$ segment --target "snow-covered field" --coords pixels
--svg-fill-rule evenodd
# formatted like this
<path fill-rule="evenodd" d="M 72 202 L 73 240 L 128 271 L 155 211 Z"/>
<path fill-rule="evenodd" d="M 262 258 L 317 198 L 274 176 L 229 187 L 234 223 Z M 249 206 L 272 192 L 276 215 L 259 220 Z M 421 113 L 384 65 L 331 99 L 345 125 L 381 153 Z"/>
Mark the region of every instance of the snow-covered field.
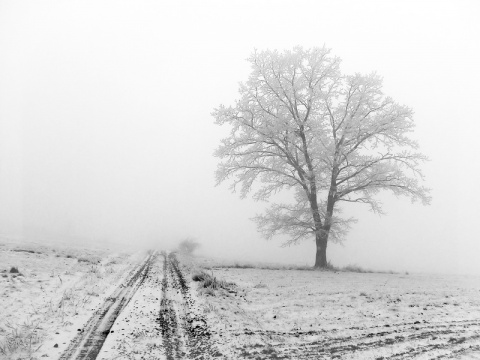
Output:
<path fill-rule="evenodd" d="M 480 359 L 480 278 L 472 276 L 365 273 L 280 269 L 264 269 L 256 267 L 239 268 L 233 263 L 205 258 L 178 256 L 179 260 L 158 254 L 146 268 L 144 277 L 108 332 L 97 359 L 179 359 L 183 358 L 266 359 L 429 359 L 445 358 Z M 108 297 L 121 288 L 136 266 L 145 260 L 146 252 L 120 252 L 103 248 L 49 246 L 2 242 L 0 248 L 0 359 L 59 359 L 72 341 L 83 331 L 92 315 L 112 299 Z M 202 288 L 202 282 L 191 279 L 203 271 L 226 283 L 218 289 Z M 13 267 L 20 272 L 11 272 Z"/>
<path fill-rule="evenodd" d="M 304 359 L 327 358 L 357 359 L 406 358 L 480 358 L 480 278 L 471 276 L 330 272 L 299 270 L 275 270 L 251 268 L 228 268 L 233 265 L 205 259 L 196 259 L 196 266 L 206 268 L 216 277 L 238 285 L 237 293 L 217 292 L 215 296 L 206 296 L 205 301 L 209 310 L 209 326 L 222 334 L 223 349 L 234 349 L 241 358 L 265 358 Z"/>
<path fill-rule="evenodd" d="M 80 329 L 81 329 L 93 312 L 103 303 L 105 299 L 126 274 L 140 259 L 143 254 L 115 252 L 104 248 L 95 249 L 78 247 L 46 246 L 39 244 L 16 243 L 3 241 L 0 245 L 0 358 L 11 359 L 25 359 L 45 357 L 57 359 Z M 12 267 L 18 269 L 18 273 L 12 272 Z"/>

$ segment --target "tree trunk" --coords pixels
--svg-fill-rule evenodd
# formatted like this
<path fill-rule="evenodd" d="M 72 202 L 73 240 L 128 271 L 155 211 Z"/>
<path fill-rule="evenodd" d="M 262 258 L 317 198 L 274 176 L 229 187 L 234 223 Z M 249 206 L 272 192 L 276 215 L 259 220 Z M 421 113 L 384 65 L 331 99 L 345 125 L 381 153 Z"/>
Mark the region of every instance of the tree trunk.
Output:
<path fill-rule="evenodd" d="M 327 262 L 326 252 L 329 234 L 332 224 L 332 219 L 336 198 L 335 200 L 336 188 L 336 179 L 335 175 L 336 171 L 335 169 L 333 170 L 330 190 L 329 192 L 327 202 L 326 212 L 323 226 L 319 232 L 317 229 L 316 236 L 316 258 L 314 268 L 327 268 L 328 263 Z"/>
<path fill-rule="evenodd" d="M 328 233 L 324 232 L 321 233 L 323 234 L 317 234 L 316 237 L 316 255 L 314 268 L 318 269 L 327 267 L 327 262 L 326 251 L 327 247 Z"/>

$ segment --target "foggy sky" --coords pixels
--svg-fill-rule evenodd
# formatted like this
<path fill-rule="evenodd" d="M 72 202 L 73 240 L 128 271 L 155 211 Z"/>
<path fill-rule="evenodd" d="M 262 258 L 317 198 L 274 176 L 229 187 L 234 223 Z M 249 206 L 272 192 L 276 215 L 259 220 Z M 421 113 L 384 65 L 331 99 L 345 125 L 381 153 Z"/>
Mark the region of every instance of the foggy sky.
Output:
<path fill-rule="evenodd" d="M 480 212 L 478 119 L 480 46 L 479 3 L 475 1 L 199 1 L 0 1 L 0 236 L 27 239 L 55 238 L 70 241 L 101 241 L 170 247 L 184 236 L 194 236 L 203 244 L 203 254 L 254 261 L 314 264 L 314 241 L 307 241 L 296 247 L 280 248 L 281 240 L 264 241 L 256 231 L 254 223 L 248 220 L 267 206 L 229 192 L 227 183 L 215 188 L 214 173 L 218 161 L 212 153 L 228 130 L 213 125 L 212 110 L 221 104 L 230 105 L 238 98 L 238 82 L 246 81 L 250 70 L 246 59 L 254 49 L 288 49 L 298 45 L 308 47 L 325 45 L 342 58 L 343 73 L 375 71 L 384 78 L 384 93 L 414 109 L 417 128 L 413 137 L 420 141 L 421 151 L 431 159 L 424 167 L 426 185 L 432 188 L 433 204 L 427 207 L 383 194 L 387 216 L 376 216 L 360 205 L 346 210 L 358 219 L 343 246 L 330 244 L 327 253 L 334 265 L 357 264 L 370 268 L 429 272 L 480 273 L 478 216 Z"/>

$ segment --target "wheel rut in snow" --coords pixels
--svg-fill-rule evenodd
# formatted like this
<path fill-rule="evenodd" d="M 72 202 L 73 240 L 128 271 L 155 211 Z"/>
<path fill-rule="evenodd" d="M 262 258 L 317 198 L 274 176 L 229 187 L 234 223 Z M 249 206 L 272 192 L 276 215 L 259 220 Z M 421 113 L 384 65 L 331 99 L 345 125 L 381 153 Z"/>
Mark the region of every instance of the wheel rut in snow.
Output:
<path fill-rule="evenodd" d="M 131 271 L 126 281 L 116 288 L 113 292 L 89 319 L 82 332 L 78 333 L 75 338 L 71 341 L 68 347 L 62 354 L 59 359 L 62 360 L 80 360 L 87 359 L 92 360 L 96 358 L 102 347 L 107 337 L 114 322 L 124 308 L 144 281 L 148 274 L 151 266 L 157 255 L 152 252 L 141 264 Z"/>
<path fill-rule="evenodd" d="M 166 254 L 164 253 L 162 288 L 162 298 L 161 298 L 159 319 L 164 349 L 167 360 L 173 360 L 182 357 L 183 353 L 182 348 L 184 347 L 181 341 L 181 337 L 179 336 L 177 312 L 170 294 L 172 285 L 170 277 L 168 276 L 169 272 L 169 262 Z"/>
<path fill-rule="evenodd" d="M 163 344 L 167 360 L 190 359 L 204 360 L 223 356 L 215 347 L 211 338 L 211 333 L 208 327 L 206 320 L 197 307 L 190 293 L 190 289 L 181 270 L 179 262 L 173 253 L 168 255 L 164 252 L 164 273 L 162 283 L 162 293 L 161 306 L 159 320 L 163 338 Z"/>
<path fill-rule="evenodd" d="M 363 351 L 368 351 L 391 348 L 390 354 L 379 358 L 384 359 L 410 359 L 414 357 L 429 355 L 432 359 L 449 358 L 453 355 L 467 354 L 471 352 L 480 350 L 480 320 L 466 320 L 441 323 L 415 323 L 391 325 L 387 327 L 363 328 L 359 327 L 351 328 L 355 332 L 350 336 L 344 336 L 332 337 L 328 331 L 286 332 L 262 331 L 247 331 L 242 335 L 260 335 L 266 339 L 271 337 L 290 339 L 297 337 L 300 341 L 294 346 L 286 346 L 280 343 L 271 344 L 267 341 L 265 345 L 257 344 L 253 347 L 243 347 L 240 351 L 242 358 L 249 359 L 309 359 L 313 358 L 324 359 L 344 358 L 355 353 L 360 357 Z M 320 340 L 305 340 L 312 337 L 320 337 Z M 444 354 L 438 354 L 439 350 Z"/>

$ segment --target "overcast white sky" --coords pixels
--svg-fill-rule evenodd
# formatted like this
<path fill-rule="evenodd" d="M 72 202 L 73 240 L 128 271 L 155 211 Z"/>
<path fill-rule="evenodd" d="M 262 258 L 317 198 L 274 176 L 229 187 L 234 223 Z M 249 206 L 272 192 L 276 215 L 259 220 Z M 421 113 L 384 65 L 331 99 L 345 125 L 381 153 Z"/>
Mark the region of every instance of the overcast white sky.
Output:
<path fill-rule="evenodd" d="M 281 240 L 264 241 L 249 219 L 266 206 L 229 193 L 227 184 L 214 187 L 214 171 L 218 160 L 211 155 L 226 131 L 214 125 L 211 111 L 220 104 L 230 105 L 238 96 L 238 83 L 247 79 L 250 68 L 245 60 L 254 49 L 289 49 L 296 45 L 308 47 L 325 45 L 343 59 L 342 68 L 345 73 L 376 71 L 384 77 L 384 90 L 390 96 L 414 109 L 420 149 L 432 159 L 425 167 L 426 183 L 432 190 L 432 206 L 411 205 L 407 200 L 382 195 L 388 216 L 378 217 L 360 206 L 350 210 L 359 218 L 343 247 L 331 244 L 327 253 L 334 265 L 356 264 L 377 269 L 480 274 L 480 210 L 479 131 L 480 71 L 480 2 L 476 1 L 152 1 L 0 1 L 0 235 L 25 238 L 46 237 L 102 239 L 142 244 L 156 242 L 167 246 L 189 234 L 202 242 L 204 254 L 257 261 L 314 264 L 314 242 L 308 241 L 298 247 L 280 248 Z"/>

